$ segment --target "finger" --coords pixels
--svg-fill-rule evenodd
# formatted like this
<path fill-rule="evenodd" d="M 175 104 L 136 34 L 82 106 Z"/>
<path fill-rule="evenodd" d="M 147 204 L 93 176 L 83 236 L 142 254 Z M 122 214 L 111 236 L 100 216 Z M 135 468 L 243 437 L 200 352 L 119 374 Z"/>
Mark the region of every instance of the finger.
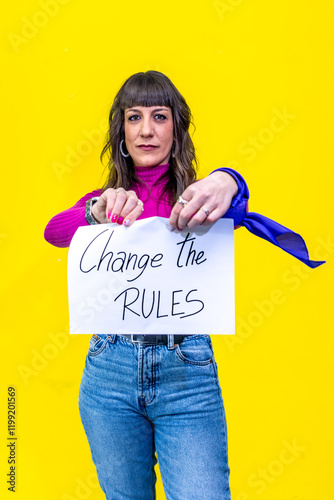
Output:
<path fill-rule="evenodd" d="M 115 191 L 108 196 L 107 209 L 106 208 L 107 216 L 111 222 L 117 222 L 118 219 L 126 203 L 128 198 L 126 190 L 112 190 Z"/>
<path fill-rule="evenodd" d="M 122 222 L 126 227 L 128 227 L 132 225 L 138 217 L 142 214 L 144 209 L 143 204 L 139 199 L 138 201 L 134 209 L 130 212 L 128 214 L 124 219 Z"/>
<path fill-rule="evenodd" d="M 196 214 L 190 220 L 187 225 L 190 229 L 196 227 L 196 225 L 209 225 L 214 223 L 224 216 L 229 207 L 227 204 L 222 204 L 212 209 L 208 209 L 206 205 L 200 208 Z"/>
<path fill-rule="evenodd" d="M 93 205 L 92 210 L 92 214 L 97 221 L 101 223 L 109 222 L 107 216 L 106 212 L 106 208 L 108 199 L 108 194 L 109 193 L 106 192 L 102 193 L 97 202 Z"/>
<path fill-rule="evenodd" d="M 136 194 L 134 194 L 134 196 L 129 195 L 129 197 L 121 212 L 121 213 L 117 220 L 117 223 L 120 224 L 124 223 L 126 219 L 127 221 L 126 226 L 129 226 L 131 220 L 133 221 L 142 213 L 143 209 L 143 205 L 142 201 L 138 199 Z M 134 217 L 133 219 L 131 218 Z"/>
<path fill-rule="evenodd" d="M 210 225 L 214 223 L 222 217 L 220 208 L 216 208 L 218 209 L 214 209 L 206 218 L 202 224 L 202 225 L 207 226 L 205 225 Z"/>
<path fill-rule="evenodd" d="M 178 200 L 173 207 L 171 213 L 169 220 L 169 224 L 172 229 L 176 229 L 178 226 L 178 222 L 181 211 L 185 208 L 184 207 Z M 182 195 L 182 199 L 185 201 L 188 201 L 183 197 Z"/>
<path fill-rule="evenodd" d="M 197 225 L 201 225 L 206 222 L 210 213 L 208 210 L 209 214 L 205 211 L 209 209 L 201 207 L 191 218 L 187 223 L 187 227 L 191 229 L 197 226 Z"/>
<path fill-rule="evenodd" d="M 96 208 L 103 219 L 104 219 L 103 222 L 109 222 L 109 216 L 111 215 L 112 209 L 116 200 L 116 196 L 115 189 L 111 188 L 106 189 L 103 193 L 102 193 L 99 199 L 95 205 L 94 206 L 94 212 Z"/>
<path fill-rule="evenodd" d="M 200 211 L 206 201 L 207 197 L 202 194 L 200 195 L 195 195 L 183 209 L 179 214 L 177 222 L 178 229 L 183 229 L 187 226 L 190 227 L 194 227 L 198 224 L 202 223 L 206 216 L 204 212 Z M 215 207 L 206 204 L 205 207 L 211 212 Z M 191 224 L 191 226 L 188 225 Z"/>
<path fill-rule="evenodd" d="M 138 199 L 136 195 L 132 196 L 128 193 L 127 194 L 127 199 L 120 212 L 119 213 L 117 221 L 118 224 L 122 224 L 124 219 L 137 207 L 138 203 Z"/>
<path fill-rule="evenodd" d="M 210 223 L 216 222 L 216 221 L 224 216 L 230 207 L 230 203 L 226 200 L 222 203 L 221 203 L 211 211 L 206 220 Z"/>
<path fill-rule="evenodd" d="M 183 207 L 180 205 L 176 204 L 173 208 L 169 219 L 169 224 L 172 229 L 176 229 L 178 226 L 178 221 L 181 210 L 182 212 Z"/>
<path fill-rule="evenodd" d="M 193 228 L 197 225 L 214 223 L 226 213 L 230 206 L 231 200 L 230 196 L 227 196 L 222 199 L 217 197 L 212 197 L 208 196 L 208 193 L 201 193 L 195 192 L 194 196 L 184 209 L 180 213 L 177 223 L 178 227 L 183 229 L 186 225 L 190 228 Z M 192 211 L 192 217 L 190 214 Z M 209 214 L 206 213 L 208 210 Z"/>

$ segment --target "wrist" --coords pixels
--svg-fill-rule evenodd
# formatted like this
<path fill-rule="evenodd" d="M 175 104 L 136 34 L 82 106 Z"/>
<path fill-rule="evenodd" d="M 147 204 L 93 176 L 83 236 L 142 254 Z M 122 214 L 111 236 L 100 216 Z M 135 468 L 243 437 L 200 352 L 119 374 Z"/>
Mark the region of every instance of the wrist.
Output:
<path fill-rule="evenodd" d="M 93 212 L 93 208 L 96 202 L 98 201 L 99 197 L 94 197 L 87 200 L 86 204 L 85 215 L 86 221 L 91 225 L 100 224 L 100 223 L 94 215 Z"/>

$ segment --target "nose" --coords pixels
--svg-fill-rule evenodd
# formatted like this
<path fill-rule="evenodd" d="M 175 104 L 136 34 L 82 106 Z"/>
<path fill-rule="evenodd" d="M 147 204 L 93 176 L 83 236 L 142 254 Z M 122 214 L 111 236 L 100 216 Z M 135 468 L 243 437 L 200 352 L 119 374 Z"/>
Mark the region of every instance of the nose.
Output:
<path fill-rule="evenodd" d="M 142 120 L 141 121 L 141 125 L 140 129 L 139 134 L 141 137 L 151 137 L 153 134 L 153 125 L 151 121 L 150 117 L 143 116 Z"/>

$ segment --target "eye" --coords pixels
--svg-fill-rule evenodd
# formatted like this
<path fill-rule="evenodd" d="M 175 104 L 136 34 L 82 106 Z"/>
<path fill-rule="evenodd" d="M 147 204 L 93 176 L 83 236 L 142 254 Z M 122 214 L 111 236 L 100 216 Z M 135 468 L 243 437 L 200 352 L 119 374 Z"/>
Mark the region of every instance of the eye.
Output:
<path fill-rule="evenodd" d="M 167 116 L 166 116 L 162 114 L 156 114 L 155 116 L 154 114 L 154 119 L 161 121 L 163 121 L 167 119 Z"/>
<path fill-rule="evenodd" d="M 130 115 L 128 118 L 128 121 L 135 121 L 141 118 L 140 117 L 140 116 L 135 114 L 134 115 Z"/>

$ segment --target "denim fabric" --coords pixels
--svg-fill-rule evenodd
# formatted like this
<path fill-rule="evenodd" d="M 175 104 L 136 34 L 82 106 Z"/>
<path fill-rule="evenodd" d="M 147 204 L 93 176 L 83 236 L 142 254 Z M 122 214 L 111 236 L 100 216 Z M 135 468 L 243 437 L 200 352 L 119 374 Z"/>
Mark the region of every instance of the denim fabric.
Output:
<path fill-rule="evenodd" d="M 230 500 L 226 421 L 220 386 L 210 337 L 206 335 L 191 335 L 178 345 L 139 345 L 117 335 L 99 335 L 91 338 L 80 388 L 79 403 L 81 417 L 90 446 L 93 460 L 96 466 L 100 484 L 108 500 L 151 500 L 156 498 L 155 491 L 156 476 L 154 470 L 157 455 L 165 493 L 168 500 Z"/>

